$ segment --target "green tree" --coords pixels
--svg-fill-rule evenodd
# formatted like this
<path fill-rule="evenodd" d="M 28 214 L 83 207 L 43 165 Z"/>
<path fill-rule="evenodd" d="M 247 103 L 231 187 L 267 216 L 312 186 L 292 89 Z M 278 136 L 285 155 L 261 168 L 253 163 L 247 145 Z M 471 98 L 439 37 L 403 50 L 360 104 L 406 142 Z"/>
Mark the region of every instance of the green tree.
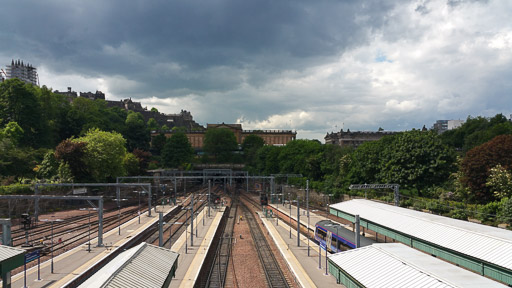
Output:
<path fill-rule="evenodd" d="M 179 132 L 174 134 L 170 137 L 165 145 L 162 150 L 162 161 L 165 167 L 171 167 L 176 168 L 181 166 L 186 163 L 189 163 L 192 159 L 194 155 L 194 151 L 187 137 L 184 133 Z"/>
<path fill-rule="evenodd" d="M 489 141 L 499 135 L 512 134 L 512 124 L 503 114 L 498 114 L 491 118 L 480 117 L 468 117 L 463 125 L 459 128 L 447 131 L 441 134 L 441 138 L 444 143 L 462 151 L 466 152 L 475 147 Z"/>
<path fill-rule="evenodd" d="M 43 160 L 37 169 L 37 176 L 43 179 L 52 179 L 58 175 L 58 173 L 59 163 L 55 157 L 55 153 L 54 151 L 50 151 L 45 154 L 45 155 Z"/>
<path fill-rule="evenodd" d="M 123 165 L 126 172 L 128 176 L 135 176 L 140 174 L 140 164 L 138 158 L 132 153 L 126 153 L 123 159 Z"/>
<path fill-rule="evenodd" d="M 154 118 L 150 118 L 147 122 L 147 126 L 150 131 L 154 131 L 158 130 L 159 126 L 155 119 Z"/>
<path fill-rule="evenodd" d="M 382 167 L 381 163 L 385 149 L 389 145 L 393 145 L 394 136 L 386 136 L 377 141 L 366 142 L 359 146 L 351 155 L 350 160 L 346 159 L 348 163 L 348 171 L 343 176 L 349 184 L 376 183 L 380 181 L 377 176 L 381 171 Z"/>
<path fill-rule="evenodd" d="M 151 138 L 149 130 L 146 127 L 142 114 L 135 112 L 130 111 L 127 116 L 125 124 L 126 124 L 126 132 L 122 135 L 126 138 L 128 151 L 133 151 L 133 149 L 149 150 L 149 143 Z"/>
<path fill-rule="evenodd" d="M 281 173 L 292 173 L 301 174 L 305 177 L 315 180 L 319 180 L 322 176 L 321 169 L 322 149 L 322 145 L 318 141 L 312 140 L 300 139 L 291 141 L 285 146 L 283 146 L 278 158 L 280 170 Z"/>
<path fill-rule="evenodd" d="M 275 174 L 279 173 L 279 157 L 282 147 L 272 146 L 266 145 L 268 146 L 264 146 L 257 151 L 255 165 L 256 169 L 253 173 L 266 175 Z"/>
<path fill-rule="evenodd" d="M 91 129 L 82 137 L 72 140 L 73 142 L 78 143 L 82 142 L 86 143 L 85 152 L 85 162 L 89 172 L 93 179 L 98 182 L 110 181 L 115 180 L 116 177 L 125 175 L 125 172 L 123 162 L 126 152 L 125 146 L 126 142 L 122 135 L 116 132 L 107 132 L 96 129 Z"/>
<path fill-rule="evenodd" d="M 237 150 L 238 146 L 235 135 L 231 130 L 224 128 L 211 128 L 206 131 L 204 138 L 203 148 L 208 154 L 213 156 L 218 162 L 228 162 L 231 158 L 232 152 Z"/>
<path fill-rule="evenodd" d="M 41 117 L 40 119 L 43 131 L 39 138 L 42 144 L 46 147 L 54 147 L 66 137 L 62 137 L 62 131 L 66 129 L 67 121 L 66 116 L 70 108 L 70 104 L 66 96 L 58 94 L 52 93 L 51 89 L 44 86 L 40 88 L 36 86 L 31 86 L 34 90 L 41 108 Z"/>
<path fill-rule="evenodd" d="M 160 155 L 162 150 L 164 146 L 167 141 L 167 137 L 162 133 L 159 134 L 153 137 L 151 144 L 151 150 L 153 154 Z"/>
<path fill-rule="evenodd" d="M 501 199 L 507 197 L 512 197 L 512 177 L 511 173 L 504 168 L 499 164 L 498 165 L 490 169 L 489 174 L 486 184 L 486 186 L 491 188 L 491 190 L 496 198 Z"/>
<path fill-rule="evenodd" d="M 154 113 L 159 113 L 158 109 L 154 107 L 152 107 L 150 111 Z"/>
<path fill-rule="evenodd" d="M 499 215 L 499 219 L 505 223 L 512 225 L 512 198 L 503 198 L 500 203 L 501 204 L 501 208 L 498 217 Z"/>
<path fill-rule="evenodd" d="M 38 138 L 41 133 L 43 133 L 41 123 L 41 108 L 38 101 L 31 84 L 26 84 L 22 81 L 16 78 L 14 79 L 10 79 L 0 83 L 0 128 L 11 122 L 15 122 L 23 129 L 24 134 L 20 143 L 26 146 L 36 147 L 40 147 L 41 144 Z"/>
<path fill-rule="evenodd" d="M 264 139 L 259 136 L 251 134 L 251 135 L 246 136 L 242 143 L 242 150 L 244 154 L 245 158 L 245 162 L 247 165 L 254 166 L 255 159 L 257 151 L 262 147 L 264 146 Z"/>
<path fill-rule="evenodd" d="M 396 183 L 408 187 L 415 188 L 420 196 L 424 188 L 442 184 L 455 169 L 455 154 L 453 150 L 449 148 L 441 142 L 437 134 L 432 131 L 426 132 L 414 130 L 398 134 L 394 138 L 393 145 L 387 146 L 382 156 L 381 163 L 381 169 L 379 177 L 383 183 Z"/>
<path fill-rule="evenodd" d="M 8 122 L 4 129 L 0 129 L 0 139 L 9 139 L 13 145 L 18 145 L 19 141 L 23 138 L 24 130 L 15 122 Z"/>

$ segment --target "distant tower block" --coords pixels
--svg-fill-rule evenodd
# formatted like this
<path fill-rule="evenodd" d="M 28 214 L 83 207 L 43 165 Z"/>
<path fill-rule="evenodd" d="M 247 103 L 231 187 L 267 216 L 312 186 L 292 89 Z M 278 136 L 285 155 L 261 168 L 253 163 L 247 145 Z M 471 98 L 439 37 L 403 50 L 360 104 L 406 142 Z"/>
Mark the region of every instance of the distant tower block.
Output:
<path fill-rule="evenodd" d="M 17 61 L 12 60 L 11 65 L 7 65 L 6 73 L 7 79 L 17 78 L 27 83 L 33 84 L 38 86 L 38 80 L 37 69 L 33 67 L 33 66 L 29 64 L 25 64 L 18 59 Z"/>

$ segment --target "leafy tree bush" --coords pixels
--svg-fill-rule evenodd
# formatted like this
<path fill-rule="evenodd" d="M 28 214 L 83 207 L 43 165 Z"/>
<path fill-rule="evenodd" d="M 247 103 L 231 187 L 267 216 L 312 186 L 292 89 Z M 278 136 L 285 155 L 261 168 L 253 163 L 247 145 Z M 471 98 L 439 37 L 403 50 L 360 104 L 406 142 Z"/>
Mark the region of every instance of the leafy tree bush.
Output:
<path fill-rule="evenodd" d="M 171 167 L 176 168 L 192 160 L 194 155 L 194 151 L 190 144 L 186 135 L 181 132 L 177 132 L 170 137 L 165 145 L 162 150 L 162 162 L 165 167 Z"/>
<path fill-rule="evenodd" d="M 501 209 L 499 215 L 499 220 L 510 225 L 512 225 L 512 198 L 503 198 L 500 203 L 501 205 Z"/>
<path fill-rule="evenodd" d="M 125 124 L 126 125 L 126 129 L 123 135 L 126 139 L 128 151 L 132 151 L 135 149 L 145 150 L 145 151 L 149 150 L 149 143 L 151 139 L 150 132 L 147 128 L 143 117 L 141 113 L 130 111 L 127 116 Z"/>
<path fill-rule="evenodd" d="M 124 171 L 125 169 L 127 175 L 130 176 L 140 175 L 140 167 L 138 158 L 132 153 L 126 153 L 123 159 L 123 163 Z"/>
<path fill-rule="evenodd" d="M 254 166 L 256 159 L 256 154 L 259 149 L 264 146 L 264 139 L 259 136 L 251 134 L 246 137 L 243 141 L 242 145 L 242 150 L 244 154 L 245 158 L 245 162 L 247 165 Z"/>
<path fill-rule="evenodd" d="M 505 116 L 501 114 L 498 114 L 491 118 L 479 117 L 468 117 L 463 125 L 458 128 L 444 132 L 441 136 L 442 141 L 446 144 L 464 152 L 466 152 L 477 146 L 489 141 L 499 135 L 512 134 L 512 123 L 507 120 Z"/>
<path fill-rule="evenodd" d="M 512 196 L 512 177 L 511 173 L 504 168 L 500 164 L 490 169 L 489 174 L 490 174 L 485 185 L 490 188 L 496 198 L 499 199 Z"/>
<path fill-rule="evenodd" d="M 425 132 L 417 130 L 413 130 L 396 135 L 392 145 L 387 145 L 382 155 L 379 176 L 382 183 L 396 183 L 408 187 L 415 188 L 420 196 L 422 189 L 443 183 L 451 173 L 455 171 L 455 156 L 454 151 L 450 149 L 440 141 L 437 134 L 433 131 Z"/>
<path fill-rule="evenodd" d="M 204 143 L 203 147 L 204 151 L 213 156 L 216 161 L 221 163 L 230 161 L 232 152 L 238 150 L 238 146 L 236 138 L 234 134 L 231 130 L 224 128 L 209 128 L 206 132 L 204 138 Z"/>
<path fill-rule="evenodd" d="M 490 202 L 484 205 L 479 205 L 478 210 L 478 219 L 479 219 L 483 222 L 493 221 L 496 220 L 496 216 L 500 213 L 500 210 L 501 206 L 499 202 Z"/>
<path fill-rule="evenodd" d="M 59 163 L 55 157 L 55 153 L 54 151 L 50 151 L 45 154 L 45 155 L 43 160 L 39 166 L 38 164 L 37 175 L 39 177 L 45 179 L 51 179 L 57 176 L 58 169 L 59 165 Z"/>
<path fill-rule="evenodd" d="M 119 176 L 123 176 L 125 173 L 123 162 L 126 152 L 126 140 L 118 132 L 107 132 L 96 129 L 92 129 L 87 132 L 85 136 L 71 140 L 75 143 L 86 143 L 84 157 L 85 155 L 84 163 L 85 161 L 89 173 L 96 182 L 112 181 Z"/>

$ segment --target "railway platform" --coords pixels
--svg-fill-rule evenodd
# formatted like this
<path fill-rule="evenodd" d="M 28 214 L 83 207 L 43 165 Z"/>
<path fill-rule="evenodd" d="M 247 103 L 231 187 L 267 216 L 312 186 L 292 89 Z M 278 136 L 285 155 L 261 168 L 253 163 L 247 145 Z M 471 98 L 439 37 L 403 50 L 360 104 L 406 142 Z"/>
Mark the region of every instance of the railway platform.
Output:
<path fill-rule="evenodd" d="M 103 239 L 104 247 L 96 247 L 97 242 L 97 238 L 91 238 L 90 253 L 86 243 L 53 258 L 53 273 L 51 273 L 51 259 L 40 264 L 39 281 L 38 278 L 38 267 L 34 266 L 26 271 L 26 286 L 23 271 L 13 276 L 11 280 L 11 287 L 15 288 L 22 287 L 63 287 L 70 281 L 81 274 L 94 264 L 108 256 L 112 253 L 119 247 L 121 247 L 149 227 L 157 222 L 159 218 L 155 212 L 151 217 L 147 217 L 147 211 L 141 215 L 140 225 L 137 217 L 121 225 L 120 235 L 117 227 L 106 232 Z M 163 206 L 158 206 L 157 210 L 167 214 L 178 207 L 165 205 Z"/>
<path fill-rule="evenodd" d="M 310 250 L 308 255 L 307 237 L 301 236 L 301 246 L 297 247 L 297 234 L 292 231 L 291 238 L 289 232 L 289 225 L 280 221 L 275 222 L 275 218 L 267 218 L 261 213 L 259 213 L 264 224 L 267 230 L 273 239 L 280 252 L 294 275 L 296 281 L 300 287 L 332 287 L 336 286 L 336 280 L 331 274 L 325 275 L 325 251 L 321 249 L 322 253 L 320 261 L 321 263 L 321 268 L 319 268 L 319 252 L 317 245 L 312 241 L 310 241 Z"/>
<path fill-rule="evenodd" d="M 186 232 L 182 234 L 172 246 L 171 251 L 179 253 L 178 266 L 175 277 L 171 282 L 170 287 L 193 287 L 198 277 L 204 261 L 222 217 L 225 207 L 218 209 L 212 209 L 209 218 L 206 212 L 208 208 L 205 207 L 203 212 L 198 213 L 197 219 L 194 220 L 194 230 L 197 228 L 197 235 L 196 231 L 191 231 L 191 225 L 188 226 Z M 194 232 L 194 245 L 190 246 L 190 233 Z M 202 224 L 204 217 L 204 225 Z"/>

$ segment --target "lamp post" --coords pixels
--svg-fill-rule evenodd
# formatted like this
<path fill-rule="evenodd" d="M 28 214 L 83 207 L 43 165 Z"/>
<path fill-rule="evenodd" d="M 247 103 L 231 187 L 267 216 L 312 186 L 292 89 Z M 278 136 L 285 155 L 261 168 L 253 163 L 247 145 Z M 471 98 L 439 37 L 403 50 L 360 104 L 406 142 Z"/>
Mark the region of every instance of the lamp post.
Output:
<path fill-rule="evenodd" d="M 133 191 L 133 192 L 138 194 L 138 224 L 140 224 L 140 218 L 141 214 L 140 209 L 140 194 L 144 194 L 147 192 L 143 191 Z"/>
<path fill-rule="evenodd" d="M 91 222 L 90 213 L 91 209 L 93 211 L 99 210 L 96 208 L 91 208 L 87 207 L 89 208 L 83 208 L 79 209 L 84 211 L 87 210 L 88 212 L 88 230 L 89 228 L 88 235 L 88 247 L 87 251 L 90 252 L 91 252 L 91 245 L 90 241 L 91 239 Z"/>
<path fill-rule="evenodd" d="M 195 222 L 196 220 L 195 227 L 195 234 L 196 238 L 198 237 L 198 233 L 197 230 L 198 232 L 197 225 L 198 227 L 197 222 L 197 220 L 199 212 L 195 212 L 194 215 L 195 213 Z"/>
<path fill-rule="evenodd" d="M 208 217 L 211 217 L 210 210 L 210 204 L 211 200 L 210 202 L 211 188 L 211 180 L 208 180 Z"/>
<path fill-rule="evenodd" d="M 329 204 L 330 198 L 331 197 L 335 195 L 333 194 L 328 194 L 326 195 L 327 199 L 326 212 L 329 213 L 329 209 L 330 203 Z"/>
<path fill-rule="evenodd" d="M 184 227 L 186 227 L 185 232 L 186 237 L 185 248 L 185 254 L 188 254 L 188 230 L 186 226 Z M 188 211 L 190 210 L 192 214 L 193 209 L 191 208 L 184 208 L 185 211 L 186 209 L 186 215 L 185 222 L 186 224 L 186 220 L 188 217 Z M 192 234 L 192 231 L 191 232 Z M 192 246 L 192 243 L 191 244 Z"/>
<path fill-rule="evenodd" d="M 310 226 L 309 228 L 310 223 L 310 219 L 309 204 L 309 180 L 307 180 L 306 185 L 306 201 L 307 219 L 307 230 L 308 248 L 308 256 L 310 256 L 310 234 Z"/>
<path fill-rule="evenodd" d="M 279 212 L 278 203 L 279 205 L 279 199 L 278 197 L 276 212 L 277 210 L 276 215 L 276 226 L 278 226 Z M 284 195 L 281 193 L 279 194 L 275 194 L 275 196 L 279 196 L 277 197 Z"/>
<path fill-rule="evenodd" d="M 121 201 L 125 201 L 129 199 L 116 199 L 118 202 L 118 235 L 121 235 L 121 219 L 120 221 L 121 215 Z"/>
<path fill-rule="evenodd" d="M 60 219 L 41 219 L 41 221 L 48 222 L 48 221 L 51 222 L 51 243 L 52 241 L 51 250 L 51 272 L 53 275 L 54 271 L 54 260 L 53 262 L 54 254 L 53 255 L 54 248 L 53 231 L 53 223 L 56 222 L 61 222 L 64 220 Z M 51 216 L 52 218 L 56 216 Z"/>
<path fill-rule="evenodd" d="M 296 218 L 297 226 L 297 246 L 300 247 L 300 205 L 299 198 L 296 199 L 298 200 L 294 200 L 290 202 L 295 202 L 297 205 L 297 220 Z M 291 220 L 290 222 L 290 239 L 291 237 Z M 290 210 L 290 220 L 291 218 L 291 208 Z"/>
<path fill-rule="evenodd" d="M 291 219 L 291 198 L 290 193 L 288 193 L 289 199 L 289 223 L 290 229 L 289 237 L 291 240 L 291 226 L 292 228 Z"/>

